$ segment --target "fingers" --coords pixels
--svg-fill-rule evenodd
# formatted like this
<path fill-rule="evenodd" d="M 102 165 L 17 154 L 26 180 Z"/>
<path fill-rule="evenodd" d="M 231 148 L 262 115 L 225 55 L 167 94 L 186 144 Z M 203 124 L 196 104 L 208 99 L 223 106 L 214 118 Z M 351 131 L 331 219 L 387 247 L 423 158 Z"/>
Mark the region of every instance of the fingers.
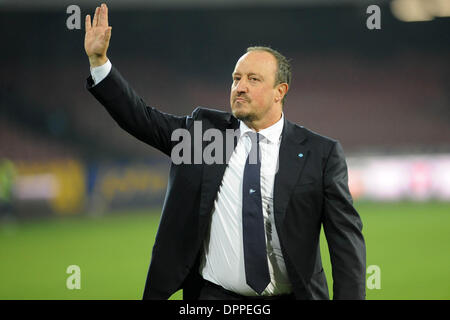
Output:
<path fill-rule="evenodd" d="M 101 26 L 107 27 L 108 25 L 108 9 L 106 5 L 107 4 L 102 3 L 101 7 L 100 8 L 100 12 L 98 24 Z"/>
<path fill-rule="evenodd" d="M 108 9 L 105 3 L 101 4 L 101 7 L 96 7 L 92 23 L 92 26 L 91 24 L 90 17 L 88 14 L 86 17 L 86 31 L 90 30 L 93 27 L 102 26 L 107 27 L 108 25 Z M 89 16 L 89 20 L 88 22 L 88 18 Z"/>
<path fill-rule="evenodd" d="M 98 23 L 100 9 L 98 6 L 95 11 L 94 18 L 93 17 L 92 27 L 96 27 Z"/>
<path fill-rule="evenodd" d="M 85 31 L 88 32 L 90 31 L 92 27 L 91 24 L 91 20 L 90 15 L 87 15 L 85 19 Z"/>

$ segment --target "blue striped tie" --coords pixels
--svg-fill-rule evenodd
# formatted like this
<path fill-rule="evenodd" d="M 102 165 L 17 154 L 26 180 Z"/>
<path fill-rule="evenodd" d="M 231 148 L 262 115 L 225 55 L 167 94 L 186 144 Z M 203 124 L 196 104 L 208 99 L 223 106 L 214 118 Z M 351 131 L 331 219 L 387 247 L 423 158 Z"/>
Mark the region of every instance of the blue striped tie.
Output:
<path fill-rule="evenodd" d="M 244 257 L 246 281 L 249 286 L 259 294 L 261 294 L 270 282 L 270 278 L 267 259 L 266 243 L 262 205 L 260 178 L 261 163 L 260 159 L 259 144 L 260 134 L 253 132 L 248 132 L 252 142 L 252 146 L 246 161 L 243 178 L 243 193 L 242 212 L 243 234 Z"/>

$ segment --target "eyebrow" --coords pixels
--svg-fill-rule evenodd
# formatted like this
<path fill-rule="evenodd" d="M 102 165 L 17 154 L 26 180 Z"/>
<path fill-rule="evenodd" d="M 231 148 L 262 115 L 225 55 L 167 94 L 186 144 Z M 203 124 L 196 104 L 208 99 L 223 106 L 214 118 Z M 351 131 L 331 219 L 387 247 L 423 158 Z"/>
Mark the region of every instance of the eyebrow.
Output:
<path fill-rule="evenodd" d="M 251 72 L 246 75 L 251 76 L 255 75 L 263 79 L 265 78 L 260 74 L 253 72 Z M 237 75 L 243 75 L 239 72 L 233 72 L 232 74 L 232 78 L 233 77 Z"/>

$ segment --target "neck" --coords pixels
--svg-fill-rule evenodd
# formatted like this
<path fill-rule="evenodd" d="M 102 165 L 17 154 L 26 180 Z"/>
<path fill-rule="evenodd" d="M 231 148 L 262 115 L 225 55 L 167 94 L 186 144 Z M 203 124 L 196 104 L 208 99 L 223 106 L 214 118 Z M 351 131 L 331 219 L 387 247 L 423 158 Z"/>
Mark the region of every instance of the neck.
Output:
<path fill-rule="evenodd" d="M 261 119 L 257 119 L 249 121 L 244 120 L 244 123 L 250 128 L 258 132 L 273 125 L 281 119 L 282 115 L 281 109 L 280 111 L 271 116 L 267 115 Z"/>

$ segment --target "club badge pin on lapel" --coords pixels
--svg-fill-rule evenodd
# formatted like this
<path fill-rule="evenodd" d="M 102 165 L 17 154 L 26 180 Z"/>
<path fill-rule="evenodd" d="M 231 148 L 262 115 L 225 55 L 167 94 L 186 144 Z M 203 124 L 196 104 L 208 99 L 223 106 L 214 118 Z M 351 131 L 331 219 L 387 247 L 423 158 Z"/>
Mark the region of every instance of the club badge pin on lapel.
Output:
<path fill-rule="evenodd" d="M 302 158 L 304 156 L 303 153 L 299 153 L 298 156 L 300 158 Z"/>

